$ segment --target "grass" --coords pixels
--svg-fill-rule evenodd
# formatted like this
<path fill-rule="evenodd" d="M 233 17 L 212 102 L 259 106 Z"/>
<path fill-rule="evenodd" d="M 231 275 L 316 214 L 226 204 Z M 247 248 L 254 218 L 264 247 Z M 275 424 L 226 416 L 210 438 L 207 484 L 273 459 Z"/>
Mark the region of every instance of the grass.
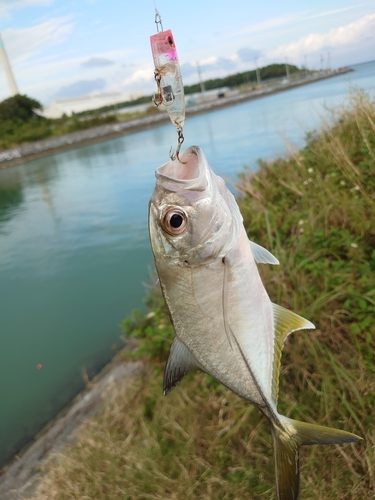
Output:
<path fill-rule="evenodd" d="M 257 174 L 245 169 L 239 180 L 240 197 L 239 202 L 249 237 L 270 249 L 280 259 L 280 266 L 260 266 L 263 280 L 272 300 L 310 319 L 317 327 L 317 331 L 295 333 L 288 337 L 283 354 L 280 381 L 279 411 L 290 417 L 348 430 L 364 437 L 364 442 L 342 446 L 314 446 L 301 448 L 301 497 L 305 500 L 338 499 L 375 499 L 375 341 L 375 103 L 362 94 L 353 94 L 348 108 L 333 112 L 331 124 L 323 123 L 321 131 L 310 134 L 305 148 L 270 163 L 261 162 Z M 39 500 L 102 499 L 110 500 L 127 499 L 275 499 L 272 443 L 267 423 L 258 411 L 207 376 L 200 373 L 191 374 L 165 399 L 161 394 L 163 365 L 173 334 L 159 291 L 155 288 L 146 300 L 151 311 L 146 315 L 135 312 L 123 325 L 127 334 L 138 338 L 140 345 L 137 355 L 143 358 L 147 367 L 144 377 L 128 381 L 112 395 L 99 416 L 86 422 L 80 432 L 76 443 L 60 455 L 52 456 L 43 467 L 45 475 L 34 498 Z"/>

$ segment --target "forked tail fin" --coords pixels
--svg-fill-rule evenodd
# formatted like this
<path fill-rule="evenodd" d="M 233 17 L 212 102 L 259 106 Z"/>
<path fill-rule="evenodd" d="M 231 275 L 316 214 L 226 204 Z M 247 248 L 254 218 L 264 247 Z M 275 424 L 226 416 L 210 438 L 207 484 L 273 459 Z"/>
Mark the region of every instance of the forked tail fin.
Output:
<path fill-rule="evenodd" d="M 277 496 L 278 500 L 297 500 L 299 493 L 299 449 L 301 445 L 324 444 L 339 444 L 357 441 L 363 439 L 351 433 L 321 426 L 306 423 L 286 418 L 282 416 L 281 421 L 284 429 L 271 425 L 274 447 Z"/>

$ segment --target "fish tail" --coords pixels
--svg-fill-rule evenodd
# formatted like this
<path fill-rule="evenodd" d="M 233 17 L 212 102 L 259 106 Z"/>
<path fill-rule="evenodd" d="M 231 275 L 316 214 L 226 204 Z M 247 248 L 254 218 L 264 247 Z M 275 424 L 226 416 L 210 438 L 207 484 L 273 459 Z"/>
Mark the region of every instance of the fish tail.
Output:
<path fill-rule="evenodd" d="M 339 444 L 358 441 L 363 438 L 348 432 L 293 420 L 280 415 L 281 419 L 282 427 L 277 426 L 271 423 L 274 448 L 277 494 L 278 500 L 297 500 L 299 493 L 299 449 L 301 445 L 324 444 Z"/>

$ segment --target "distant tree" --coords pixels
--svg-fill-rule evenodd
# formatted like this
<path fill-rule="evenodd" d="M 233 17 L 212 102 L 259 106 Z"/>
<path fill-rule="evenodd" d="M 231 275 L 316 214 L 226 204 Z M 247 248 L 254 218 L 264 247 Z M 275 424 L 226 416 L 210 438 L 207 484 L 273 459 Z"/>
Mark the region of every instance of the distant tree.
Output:
<path fill-rule="evenodd" d="M 236 87 L 247 82 L 257 82 L 256 70 L 251 70 L 244 72 L 227 76 L 222 78 L 212 79 L 204 81 L 204 85 L 206 90 L 216 89 L 222 87 Z M 260 75 L 262 80 L 265 79 L 281 77 L 286 75 L 286 69 L 285 64 L 272 64 L 267 66 L 260 68 Z M 200 92 L 201 88 L 200 83 L 195 84 L 184 87 L 185 94 Z M 290 74 L 300 71 L 298 67 L 290 64 L 289 69 Z"/>
<path fill-rule="evenodd" d="M 40 102 L 25 95 L 16 94 L 16 95 L 5 100 L 0 103 L 0 121 L 21 122 L 27 122 L 32 119 L 37 117 L 39 118 L 35 111 L 43 109 Z"/>

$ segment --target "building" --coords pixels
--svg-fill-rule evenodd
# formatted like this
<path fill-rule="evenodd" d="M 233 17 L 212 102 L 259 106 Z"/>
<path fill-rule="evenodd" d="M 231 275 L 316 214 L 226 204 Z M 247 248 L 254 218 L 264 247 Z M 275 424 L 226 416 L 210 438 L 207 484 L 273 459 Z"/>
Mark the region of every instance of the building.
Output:
<path fill-rule="evenodd" d="M 70 116 L 75 113 L 92 110 L 108 106 L 113 106 L 116 110 L 116 104 L 133 100 L 141 96 L 141 93 L 108 93 L 106 94 L 96 94 L 85 96 L 56 100 L 52 101 L 50 105 L 45 107 L 41 115 L 47 118 L 61 118 L 63 115 Z"/>

